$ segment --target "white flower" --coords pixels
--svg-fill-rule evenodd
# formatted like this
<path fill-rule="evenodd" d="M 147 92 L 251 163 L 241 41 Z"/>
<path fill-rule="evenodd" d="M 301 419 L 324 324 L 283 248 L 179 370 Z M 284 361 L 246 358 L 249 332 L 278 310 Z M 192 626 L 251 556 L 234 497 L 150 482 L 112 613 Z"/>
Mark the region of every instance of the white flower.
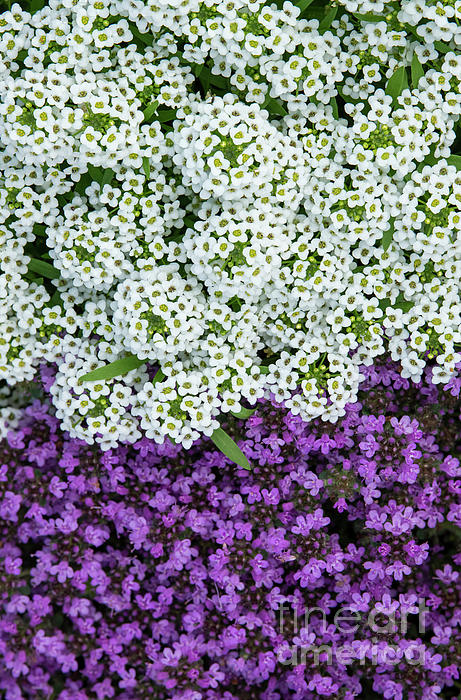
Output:
<path fill-rule="evenodd" d="M 187 447 L 201 434 L 212 435 L 220 411 L 230 411 L 271 392 L 306 421 L 318 416 L 335 421 L 358 393 L 361 367 L 387 351 L 402 364 L 402 375 L 418 379 L 429 357 L 437 362 L 436 381 L 450 379 L 461 340 L 460 174 L 449 160 L 461 109 L 459 86 L 461 65 L 455 49 L 440 55 L 433 41 L 461 43 L 455 8 L 442 3 L 402 1 L 397 18 L 422 38 L 388 26 L 388 21 L 348 20 L 345 13 L 321 34 L 316 21 L 300 20 L 298 8 L 286 1 L 281 9 L 261 2 L 219 3 L 209 16 L 191 17 L 192 5 L 177 2 L 157 8 L 117 2 L 117 13 L 109 3 L 52 1 L 48 9 L 29 16 L 17 5 L 0 16 L 0 131 L 3 147 L 0 166 L 0 374 L 10 385 L 33 377 L 40 362 L 55 362 L 60 367 L 52 393 L 59 419 L 74 434 L 107 448 L 145 434 L 161 443 L 168 435 Z M 146 368 L 106 382 L 78 384 L 80 374 L 128 354 L 147 360 Z M 383 88 L 398 67 L 409 66 L 415 54 L 424 66 L 424 76 L 394 100 Z M 25 253 L 34 247 L 60 274 L 52 300 L 43 284 L 30 282 L 30 259 Z M 348 13 L 387 15 L 382 0 L 339 0 Z M 190 66 L 210 66 L 210 93 L 202 98 Z M 153 41 L 143 50 L 129 28 L 134 26 Z M 343 113 L 333 114 L 339 86 L 346 100 Z M 212 95 L 223 77 L 235 94 Z M 176 118 L 164 123 L 165 109 L 175 109 Z M 160 365 L 163 374 L 155 382 L 152 375 Z M 182 41 L 184 63 L 175 54 Z"/>

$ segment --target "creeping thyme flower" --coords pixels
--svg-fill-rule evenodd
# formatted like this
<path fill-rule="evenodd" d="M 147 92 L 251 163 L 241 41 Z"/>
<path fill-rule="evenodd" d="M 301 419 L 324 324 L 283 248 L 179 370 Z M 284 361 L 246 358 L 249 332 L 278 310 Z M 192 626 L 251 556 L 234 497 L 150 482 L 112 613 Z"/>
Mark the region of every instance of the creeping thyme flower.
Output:
<path fill-rule="evenodd" d="M 402 378 L 395 363 L 378 363 L 366 371 L 359 404 L 350 404 L 335 426 L 317 418 L 307 424 L 277 402 L 262 400 L 244 425 L 233 419 L 233 433 L 243 430 L 239 445 L 254 464 L 251 472 L 233 468 L 209 440 L 200 440 L 188 451 L 166 440 L 161 446 L 144 437 L 131 446 L 116 446 L 105 452 L 63 432 L 48 404 L 46 388 L 53 382 L 49 369 L 42 365 L 43 397 L 18 412 L 0 446 L 0 686 L 6 698 L 56 697 L 60 700 L 149 700 L 241 700 L 245 698 L 300 700 L 376 697 L 423 700 L 456 698 L 461 644 L 459 607 L 461 593 L 458 546 L 461 517 L 459 504 L 460 378 L 457 372 L 445 388 L 433 384 L 427 368 L 418 384 Z"/>

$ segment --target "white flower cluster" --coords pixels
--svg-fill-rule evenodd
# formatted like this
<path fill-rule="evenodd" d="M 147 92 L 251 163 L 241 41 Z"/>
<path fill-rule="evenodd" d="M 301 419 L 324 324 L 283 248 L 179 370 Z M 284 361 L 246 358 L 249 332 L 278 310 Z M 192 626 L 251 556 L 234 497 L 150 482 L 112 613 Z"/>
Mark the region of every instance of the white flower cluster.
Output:
<path fill-rule="evenodd" d="M 403 0 L 398 15 L 399 21 L 406 23 L 415 27 L 419 36 L 426 42 L 440 41 L 445 42 L 453 41 L 457 47 L 461 47 L 461 2 L 457 0 Z"/>
<path fill-rule="evenodd" d="M 418 379 L 427 361 L 436 360 L 435 381 L 446 382 L 460 358 L 461 334 L 461 170 L 452 153 L 460 111 L 459 1 L 447 3 L 407 0 L 399 10 L 379 0 L 346 0 L 326 6 L 324 16 L 305 16 L 288 1 L 278 5 L 248 0 L 156 0 L 51 0 L 47 7 L 31 15 L 16 4 L 0 18 L 0 378 L 7 387 L 32 380 L 41 362 L 57 363 L 57 375 L 51 393 L 58 418 L 71 434 L 107 448 L 146 435 L 162 443 L 166 435 L 187 447 L 202 434 L 211 435 L 219 425 L 218 417 L 270 393 L 307 420 L 317 416 L 335 421 L 355 397 L 362 377 L 359 369 L 387 351 L 401 362 L 403 376 Z M 81 380 L 87 372 L 129 356 L 127 368 L 119 376 L 93 381 Z M 15 420 L 15 406 L 2 402 L 0 424 Z"/>

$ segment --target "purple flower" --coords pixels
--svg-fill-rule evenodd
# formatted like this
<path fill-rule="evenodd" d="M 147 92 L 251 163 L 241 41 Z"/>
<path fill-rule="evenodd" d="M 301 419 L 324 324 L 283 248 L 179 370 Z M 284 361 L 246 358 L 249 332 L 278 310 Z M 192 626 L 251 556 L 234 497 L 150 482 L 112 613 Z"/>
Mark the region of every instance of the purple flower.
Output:
<path fill-rule="evenodd" d="M 385 575 L 385 571 L 383 563 L 380 561 L 368 561 L 364 563 L 364 568 L 368 570 L 368 578 L 372 581 L 376 579 L 384 579 Z"/>
<path fill-rule="evenodd" d="M 238 426 L 238 441 L 252 462 L 252 471 L 236 470 L 208 441 L 198 442 L 187 452 L 169 442 L 159 446 L 143 437 L 134 445 L 122 445 L 104 453 L 64 434 L 45 403 L 25 410 L 14 437 L 5 441 L 0 472 L 0 587 L 2 598 L 0 621 L 0 682 L 5 693 L 47 698 L 53 691 L 50 678 L 60 678 L 59 700 L 158 697 L 186 700 L 236 700 L 249 695 L 267 700 L 359 697 L 365 685 L 384 697 L 413 699 L 449 696 L 458 673 L 456 651 L 461 643 L 459 556 L 452 530 L 459 517 L 460 469 L 456 451 L 461 439 L 458 403 L 449 391 L 430 384 L 430 372 L 416 385 L 401 379 L 394 364 L 381 362 L 363 370 L 360 403 L 347 406 L 334 425 L 316 419 L 307 424 L 270 400 L 261 400 L 249 421 L 237 424 L 229 415 L 226 431 Z M 370 611 L 376 615 L 377 636 L 366 622 Z M 319 665 L 315 663 L 315 649 L 323 649 Z"/>
<path fill-rule="evenodd" d="M 391 565 L 387 566 L 385 570 L 387 575 L 391 575 L 398 581 L 402 580 L 403 576 L 411 574 L 411 568 L 403 562 L 396 560 Z"/>
<path fill-rule="evenodd" d="M 66 561 L 62 561 L 57 564 L 53 565 L 50 570 L 50 573 L 54 576 L 56 576 L 57 580 L 61 583 L 65 583 L 67 579 L 73 578 L 74 571 L 70 565 Z"/>

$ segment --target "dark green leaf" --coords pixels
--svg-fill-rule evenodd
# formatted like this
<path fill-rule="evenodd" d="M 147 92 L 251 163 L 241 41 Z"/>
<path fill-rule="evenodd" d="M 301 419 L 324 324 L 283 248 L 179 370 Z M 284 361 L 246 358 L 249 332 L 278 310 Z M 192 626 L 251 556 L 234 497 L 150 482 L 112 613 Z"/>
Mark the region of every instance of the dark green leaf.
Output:
<path fill-rule="evenodd" d="M 402 301 L 404 302 L 397 303 L 393 306 L 400 309 L 405 313 L 409 311 L 414 305 L 412 302 L 408 301 Z"/>
<path fill-rule="evenodd" d="M 155 375 L 151 381 L 152 384 L 154 384 L 158 382 L 163 380 L 166 377 L 161 369 L 158 369 Z"/>
<path fill-rule="evenodd" d="M 102 179 L 103 171 L 101 168 L 98 168 L 88 163 L 87 168 L 89 178 L 93 181 L 98 181 L 98 182 Z"/>
<path fill-rule="evenodd" d="M 407 301 L 402 293 L 400 293 L 397 298 L 395 302 L 391 304 L 390 300 L 387 298 L 380 300 L 379 305 L 383 312 L 389 307 L 396 308 L 400 309 L 405 312 L 409 311 L 413 306 L 413 302 Z"/>
<path fill-rule="evenodd" d="M 32 14 L 40 10 L 44 7 L 46 1 L 42 0 L 32 0 L 30 4 L 30 13 Z"/>
<path fill-rule="evenodd" d="M 59 290 L 56 290 L 53 294 L 50 301 L 50 306 L 61 305 L 62 305 L 62 299 Z"/>
<path fill-rule="evenodd" d="M 176 110 L 172 109 L 168 109 L 170 110 L 159 110 L 157 113 L 157 118 L 160 123 L 165 122 L 173 120 L 176 116 Z"/>
<path fill-rule="evenodd" d="M 332 23 L 336 17 L 338 11 L 338 7 L 334 5 L 327 13 L 324 18 L 320 23 L 319 28 L 319 32 L 321 33 L 325 32 L 330 29 Z"/>
<path fill-rule="evenodd" d="M 345 102 L 348 102 L 353 104 L 357 104 L 360 100 L 345 94 L 341 88 L 340 88 L 337 83 L 336 88 L 338 92 L 338 93 Z"/>
<path fill-rule="evenodd" d="M 44 225 L 38 224 L 34 224 L 33 230 L 33 234 L 37 236 L 43 237 L 46 236 L 46 228 Z"/>
<path fill-rule="evenodd" d="M 28 265 L 29 272 L 30 271 L 37 273 L 49 279 L 56 279 L 60 277 L 59 271 L 50 264 L 44 261 L 32 257 Z"/>
<path fill-rule="evenodd" d="M 251 466 L 246 457 L 234 441 L 222 428 L 217 428 L 211 436 L 211 439 L 218 449 L 233 462 L 244 469 L 250 470 Z"/>
<path fill-rule="evenodd" d="M 419 43 L 421 43 L 421 38 L 418 33 L 417 31 L 417 27 L 411 26 L 413 25 L 406 24 L 405 26 L 405 30 L 408 34 L 412 34 Z"/>
<path fill-rule="evenodd" d="M 129 27 L 134 36 L 141 42 L 147 46 L 152 46 L 154 38 L 154 36 L 152 33 L 148 33 L 144 34 L 140 32 L 132 22 L 130 22 Z"/>
<path fill-rule="evenodd" d="M 447 44 L 443 42 L 439 41 L 435 41 L 434 44 L 436 50 L 442 53 L 447 53 L 453 51 L 453 48 Z"/>
<path fill-rule="evenodd" d="M 294 3 L 300 10 L 301 11 L 300 16 L 301 16 L 313 1 L 314 0 L 298 0 L 298 1 Z"/>
<path fill-rule="evenodd" d="M 386 94 L 392 97 L 394 104 L 397 102 L 397 99 L 401 94 L 407 85 L 407 81 L 406 70 L 404 66 L 400 66 L 393 74 L 389 79 L 386 86 Z"/>
<path fill-rule="evenodd" d="M 209 88 L 210 82 L 210 76 L 211 74 L 209 69 L 204 67 L 200 74 L 199 78 L 198 78 L 204 92 L 207 93 Z"/>
<path fill-rule="evenodd" d="M 385 20 L 384 16 L 379 16 L 371 14 L 355 14 L 355 12 L 353 16 L 363 22 L 373 23 L 377 23 Z"/>
<path fill-rule="evenodd" d="M 409 311 L 414 305 L 414 302 L 406 300 L 403 294 L 404 293 L 400 293 L 397 298 L 393 305 L 394 308 L 398 308 L 405 312 Z"/>
<path fill-rule="evenodd" d="M 332 106 L 333 114 L 334 118 L 337 119 L 339 118 L 338 104 L 336 99 L 337 98 L 333 97 L 330 102 L 331 108 Z"/>
<path fill-rule="evenodd" d="M 74 191 L 81 195 L 85 194 L 86 188 L 92 184 L 92 178 L 89 172 L 82 175 L 79 180 L 74 187 Z"/>
<path fill-rule="evenodd" d="M 418 173 L 422 171 L 424 167 L 428 166 L 432 166 L 438 163 L 438 159 L 434 156 L 435 150 L 435 144 L 432 144 L 430 148 L 430 152 L 425 158 L 419 165 L 417 169 Z"/>
<path fill-rule="evenodd" d="M 158 101 L 155 101 L 151 103 L 144 109 L 143 113 L 144 115 L 144 121 L 149 122 L 157 109 L 158 105 Z"/>
<path fill-rule="evenodd" d="M 257 408 L 254 409 L 242 408 L 239 412 L 235 412 L 231 411 L 231 414 L 235 417 L 241 419 L 246 419 L 248 418 L 255 413 L 256 409 Z"/>
<path fill-rule="evenodd" d="M 112 181 L 115 176 L 115 175 L 114 171 L 109 168 L 106 168 L 103 173 L 102 179 L 100 185 L 101 183 L 101 187 L 104 187 L 104 185 L 108 184 Z"/>
<path fill-rule="evenodd" d="M 413 56 L 411 66 L 411 74 L 412 84 L 414 88 L 417 88 L 420 78 L 424 76 L 424 71 L 423 67 L 418 58 L 416 52 Z"/>
<path fill-rule="evenodd" d="M 394 220 L 395 219 L 391 218 L 389 223 L 389 227 L 388 229 L 383 235 L 381 242 L 382 248 L 386 251 L 389 247 L 393 239 L 394 229 Z"/>
<path fill-rule="evenodd" d="M 80 377 L 80 381 L 98 381 L 106 380 L 125 375 L 126 373 L 143 365 L 147 361 L 143 360 L 139 360 L 135 355 L 130 355 L 100 367 Z"/>
<path fill-rule="evenodd" d="M 88 165 L 88 174 L 92 181 L 98 182 L 102 187 L 110 182 L 115 175 L 114 171 L 108 168 L 106 169 L 101 168 L 90 165 Z"/>
<path fill-rule="evenodd" d="M 198 65 L 199 64 L 195 64 L 192 66 L 192 70 L 194 74 L 197 78 L 199 77 L 201 73 L 204 68 L 204 64 Z"/>
<path fill-rule="evenodd" d="M 447 162 L 449 165 L 453 165 L 459 170 L 461 170 L 461 156 L 459 155 L 452 155 L 447 158 Z"/>
<path fill-rule="evenodd" d="M 43 277 L 36 277 L 34 273 L 30 272 L 27 272 L 24 277 L 29 281 L 38 284 L 36 285 L 41 285 L 45 282 L 44 281 Z"/>
<path fill-rule="evenodd" d="M 213 85 L 221 89 L 228 89 L 229 85 L 228 81 L 224 78 L 210 73 L 209 81 L 211 85 Z"/>
<path fill-rule="evenodd" d="M 288 113 L 284 106 L 277 100 L 273 98 L 267 97 L 262 107 L 266 109 L 270 114 L 274 114 L 284 116 Z"/>
<path fill-rule="evenodd" d="M 150 162 L 148 157 L 143 157 L 142 160 L 143 169 L 147 179 L 151 178 L 150 177 Z"/>
<path fill-rule="evenodd" d="M 29 395 L 33 398 L 42 398 L 42 394 L 43 394 L 41 387 L 36 384 L 32 382 L 31 382 L 29 387 L 28 390 Z"/>

